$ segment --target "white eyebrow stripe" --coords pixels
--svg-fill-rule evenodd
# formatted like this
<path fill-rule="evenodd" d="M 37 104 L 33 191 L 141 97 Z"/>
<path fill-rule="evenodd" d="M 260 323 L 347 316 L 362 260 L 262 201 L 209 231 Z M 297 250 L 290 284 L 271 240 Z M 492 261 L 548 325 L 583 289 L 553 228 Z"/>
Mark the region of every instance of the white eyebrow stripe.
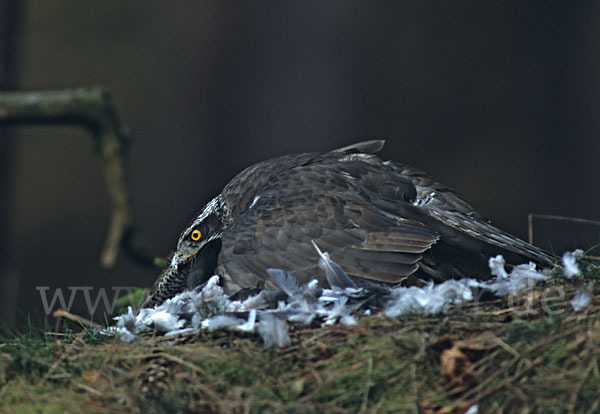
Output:
<path fill-rule="evenodd" d="M 198 224 L 211 214 L 217 211 L 219 207 L 223 202 L 222 197 L 222 195 L 218 195 L 218 196 L 214 198 L 208 203 L 206 205 L 204 209 L 200 215 L 194 220 L 193 225 L 194 226 Z"/>
<path fill-rule="evenodd" d="M 191 230 L 197 226 L 203 221 L 210 215 L 217 212 L 219 208 L 224 205 L 224 201 L 222 195 L 218 195 L 205 205 L 204 209 L 184 231 L 180 236 L 178 243 L 178 245 L 185 239 Z"/>

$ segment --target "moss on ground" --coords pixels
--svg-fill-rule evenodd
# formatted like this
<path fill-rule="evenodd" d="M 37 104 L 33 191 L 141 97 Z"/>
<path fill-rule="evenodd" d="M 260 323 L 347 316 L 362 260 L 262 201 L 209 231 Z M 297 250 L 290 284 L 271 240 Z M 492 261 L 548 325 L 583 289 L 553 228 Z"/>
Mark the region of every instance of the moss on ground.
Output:
<path fill-rule="evenodd" d="M 0 412 L 30 413 L 97 412 L 165 413 L 178 412 L 380 412 L 405 412 L 438 413 L 463 412 L 473 404 L 478 404 L 480 412 L 537 412 L 541 413 L 592 412 L 600 409 L 600 303 L 597 295 L 600 288 L 590 287 L 593 303 L 576 313 L 569 303 L 575 291 L 600 278 L 598 267 L 587 265 L 584 280 L 568 280 L 558 277 L 515 298 L 504 298 L 457 306 L 444 315 L 426 316 L 413 315 L 392 319 L 379 315 L 361 318 L 357 326 L 291 326 L 292 345 L 285 349 L 265 348 L 258 337 L 232 332 L 210 332 L 171 339 L 148 336 L 136 343 L 126 344 L 74 326 L 62 327 L 60 332 L 5 334 L 0 347 Z M 551 304 L 543 301 L 552 296 Z"/>

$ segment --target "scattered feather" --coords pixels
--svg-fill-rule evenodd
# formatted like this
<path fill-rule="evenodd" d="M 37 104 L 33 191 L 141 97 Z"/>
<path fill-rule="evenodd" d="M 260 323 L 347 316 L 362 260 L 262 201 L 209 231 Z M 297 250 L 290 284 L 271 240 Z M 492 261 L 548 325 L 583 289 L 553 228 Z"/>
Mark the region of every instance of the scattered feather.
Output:
<path fill-rule="evenodd" d="M 575 296 L 573 298 L 570 302 L 571 305 L 576 312 L 588 306 L 591 302 L 591 297 L 588 292 L 584 289 L 579 288 L 576 292 Z"/>
<path fill-rule="evenodd" d="M 124 327 L 118 327 L 114 329 L 114 332 L 119 335 L 121 341 L 128 343 L 130 343 L 134 341 L 136 337 L 132 332 L 128 329 Z"/>
<path fill-rule="evenodd" d="M 284 293 L 290 298 L 293 298 L 297 296 L 302 294 L 302 289 L 298 282 L 297 282 L 296 278 L 280 269 L 272 269 L 270 268 L 266 270 L 269 280 L 280 290 Z"/>
<path fill-rule="evenodd" d="M 124 328 L 129 330 L 133 330 L 136 322 L 136 316 L 133 312 L 132 306 L 128 306 L 128 308 L 127 313 L 121 315 L 114 319 L 117 319 L 117 328 Z"/>
<path fill-rule="evenodd" d="M 238 318 L 230 316 L 224 315 L 217 315 L 202 321 L 201 326 L 203 329 L 207 329 L 210 331 L 221 329 L 232 329 L 245 323 L 245 320 Z"/>
<path fill-rule="evenodd" d="M 247 321 L 235 327 L 235 329 L 236 329 L 243 332 L 254 332 L 256 328 L 256 310 L 251 310 L 249 313 Z"/>
<path fill-rule="evenodd" d="M 477 404 L 470 406 L 465 413 L 466 414 L 477 414 L 479 413 L 478 406 Z"/>
<path fill-rule="evenodd" d="M 490 271 L 497 276 L 496 280 L 489 282 L 481 282 L 480 286 L 490 290 L 495 294 L 501 296 L 509 294 L 514 295 L 518 294 L 528 288 L 530 288 L 537 282 L 547 280 L 550 276 L 536 270 L 536 265 L 533 263 L 519 265 L 513 268 L 509 275 L 503 268 L 504 259 L 500 255 L 494 259 L 501 258 L 502 266 L 502 271 L 494 272 L 499 261 L 492 264 L 490 258 Z"/>
<path fill-rule="evenodd" d="M 566 278 L 570 278 L 574 276 L 580 276 L 581 272 L 577 263 L 577 259 L 583 256 L 583 251 L 579 249 L 572 252 L 565 252 L 562 257 L 563 273 Z"/>
<path fill-rule="evenodd" d="M 166 333 L 165 333 L 164 337 L 171 337 L 183 334 L 194 333 L 198 333 L 199 329 L 189 327 L 191 328 L 185 328 L 173 330 Z"/>
<path fill-rule="evenodd" d="M 508 275 L 506 271 L 504 266 L 505 264 L 505 260 L 502 255 L 497 255 L 497 256 L 489 258 L 488 264 L 492 275 L 496 276 L 498 278 L 503 279 L 507 279 Z"/>
<path fill-rule="evenodd" d="M 315 242 L 312 239 L 311 241 L 318 254 L 320 258 L 319 262 L 321 267 L 325 270 L 327 280 L 331 287 L 335 286 L 343 288 L 356 288 L 356 284 L 354 282 L 343 270 L 340 266 L 331 259 L 328 253 L 323 253 L 319 248 Z"/>
<path fill-rule="evenodd" d="M 166 311 L 159 311 L 150 315 L 150 319 L 153 325 L 157 330 L 158 332 L 162 332 L 164 333 L 175 330 L 180 329 L 185 325 L 185 321 L 179 318 L 176 314 L 170 313 Z"/>
<path fill-rule="evenodd" d="M 111 331 L 126 342 L 134 341 L 137 334 L 154 329 L 168 337 L 184 333 L 224 329 L 258 334 L 267 346 L 285 347 L 291 344 L 287 322 L 309 324 L 318 321 L 324 325 L 336 324 L 355 325 L 359 314 L 370 315 L 376 308 L 382 308 L 385 315 L 393 318 L 407 313 L 434 314 L 447 311 L 450 306 L 473 300 L 473 288 L 487 290 L 497 295 L 517 294 L 537 282 L 547 280 L 549 275 L 536 269 L 533 263 L 516 266 L 510 273 L 506 272 L 504 259 L 501 255 L 489 259 L 490 272 L 496 277 L 488 282 L 471 279 L 450 280 L 437 284 L 431 283 L 423 287 L 398 287 L 392 288 L 366 284 L 358 287 L 338 265 L 315 245 L 320 257 L 321 265 L 326 272 L 329 288 L 320 288 L 316 279 L 302 286 L 293 276 L 279 269 L 267 270 L 269 280 L 276 289 L 265 289 L 243 301 L 230 299 L 219 284 L 219 276 L 213 276 L 203 285 L 193 290 L 183 292 L 152 308 L 141 308 L 136 315 L 130 306 L 126 313 L 115 318 L 117 322 Z M 591 300 L 587 292 L 579 291 L 570 303 L 577 310 L 588 305 Z M 563 264 L 572 274 L 579 252 L 563 256 Z"/>
<path fill-rule="evenodd" d="M 353 308 L 346 306 L 349 297 L 340 296 L 334 297 L 330 296 L 321 297 L 319 300 L 330 304 L 331 306 L 327 308 L 323 308 L 320 313 L 325 319 L 324 325 L 333 325 L 339 320 L 342 324 L 349 325 L 354 325 L 357 323 L 356 319 L 351 314 Z"/>
<path fill-rule="evenodd" d="M 449 280 L 439 284 L 430 283 L 426 286 L 422 288 L 416 287 L 398 287 L 391 290 L 391 297 L 390 301 L 384 310 L 385 316 L 394 317 L 409 313 L 416 313 L 435 314 L 444 311 L 452 304 L 472 300 L 473 296 L 471 288 L 477 286 L 476 282 L 470 279 L 463 279 L 461 280 Z"/>
<path fill-rule="evenodd" d="M 264 341 L 265 346 L 276 346 L 281 348 L 289 346 L 291 343 L 291 338 L 289 337 L 287 324 L 281 319 L 271 314 L 262 314 L 261 321 L 257 323 L 256 328 L 258 333 Z"/>

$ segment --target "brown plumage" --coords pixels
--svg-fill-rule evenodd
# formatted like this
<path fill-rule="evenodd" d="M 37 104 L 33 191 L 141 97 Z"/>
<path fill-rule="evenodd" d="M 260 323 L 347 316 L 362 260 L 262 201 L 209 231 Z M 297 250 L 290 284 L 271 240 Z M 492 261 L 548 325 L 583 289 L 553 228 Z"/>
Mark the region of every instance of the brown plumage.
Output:
<path fill-rule="evenodd" d="M 434 181 L 422 172 L 404 165 L 382 160 L 373 154 L 382 149 L 384 141 L 366 141 L 326 153 L 311 153 L 285 156 L 256 164 L 245 169 L 226 185 L 221 194 L 211 201 L 182 233 L 171 265 L 162 272 L 143 306 L 155 305 L 183 290 L 203 283 L 213 274 L 219 275 L 226 292 L 233 293 L 241 289 L 261 288 L 269 285 L 265 269 L 278 268 L 291 273 L 303 284 L 315 278 L 324 284 L 326 275 L 319 265 L 318 255 L 311 241 L 324 251 L 358 284 L 366 282 L 397 284 L 411 278 L 442 280 L 462 277 L 489 278 L 488 257 L 502 253 L 510 264 L 532 261 L 544 266 L 551 266 L 555 260 L 553 256 L 491 225 L 453 190 Z"/>

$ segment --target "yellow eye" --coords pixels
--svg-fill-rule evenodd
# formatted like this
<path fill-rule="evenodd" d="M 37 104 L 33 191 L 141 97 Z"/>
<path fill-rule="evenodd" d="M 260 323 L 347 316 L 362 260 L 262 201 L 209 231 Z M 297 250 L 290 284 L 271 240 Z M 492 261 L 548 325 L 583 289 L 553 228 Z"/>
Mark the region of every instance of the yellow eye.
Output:
<path fill-rule="evenodd" d="M 191 232 L 190 237 L 193 241 L 198 241 L 201 239 L 202 235 L 201 231 L 196 229 Z"/>

